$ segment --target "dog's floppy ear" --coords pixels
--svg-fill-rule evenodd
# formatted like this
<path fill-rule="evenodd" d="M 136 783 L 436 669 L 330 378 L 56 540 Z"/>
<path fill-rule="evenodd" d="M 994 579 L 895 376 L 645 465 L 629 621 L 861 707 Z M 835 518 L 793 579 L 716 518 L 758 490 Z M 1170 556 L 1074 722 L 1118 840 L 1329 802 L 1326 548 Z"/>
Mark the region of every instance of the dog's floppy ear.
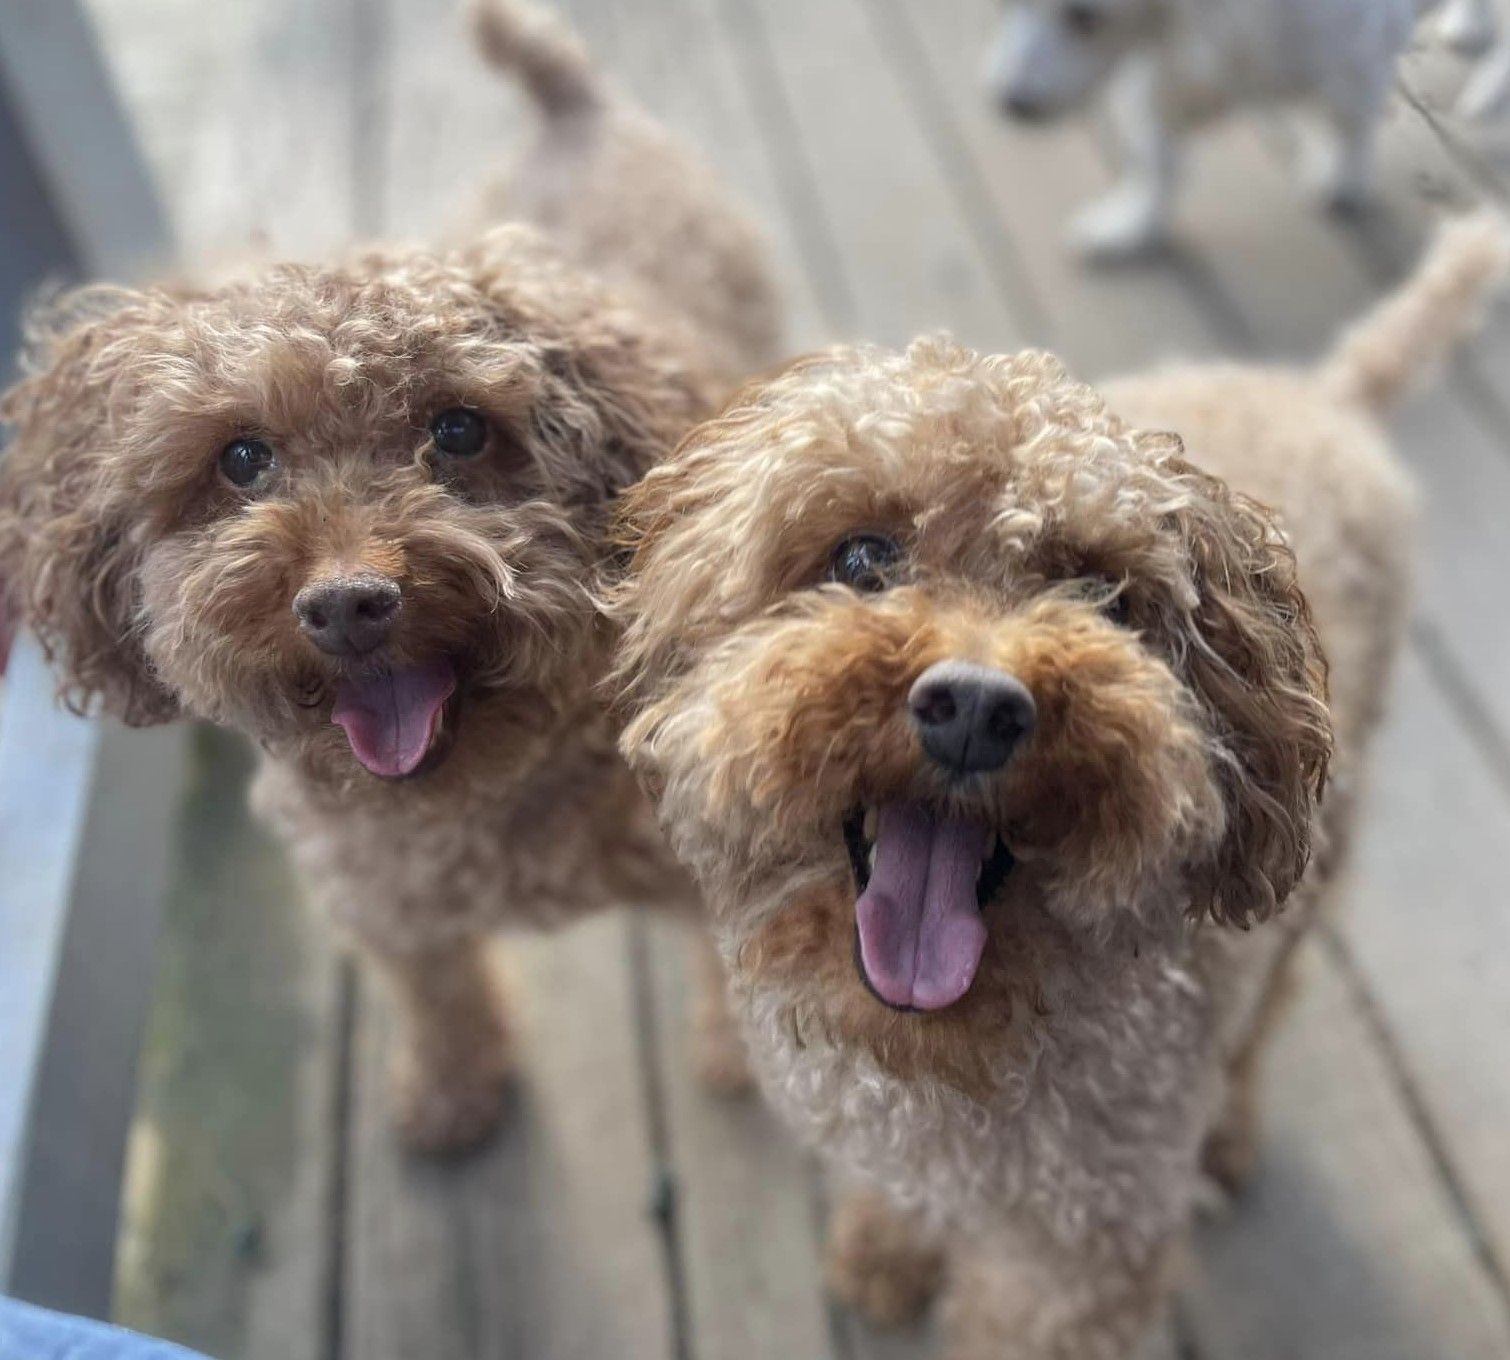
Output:
<path fill-rule="evenodd" d="M 571 498 L 608 500 L 666 457 L 693 423 L 712 414 L 723 388 L 703 342 L 680 323 L 660 314 L 648 319 L 632 304 L 569 264 L 534 229 L 516 224 L 490 231 L 463 257 L 464 266 L 510 332 L 519 331 L 537 342 L 551 398 L 538 404 L 537 431 L 559 492 Z"/>
<path fill-rule="evenodd" d="M 670 458 L 651 469 L 645 477 L 629 485 L 614 505 L 610 534 L 611 554 L 600 572 L 599 589 L 605 613 L 615 626 L 617 638 L 614 662 L 607 684 L 607 696 L 617 712 L 626 717 L 639 709 L 680 669 L 678 658 L 687 652 L 690 629 L 677 628 L 672 621 L 680 619 L 681 590 L 697 572 L 678 569 L 683 560 L 674 532 L 682 515 L 691 513 L 701 502 L 695 490 L 704 427 L 696 427 Z"/>
<path fill-rule="evenodd" d="M 137 570 L 144 545 L 145 527 L 131 514 L 133 499 L 113 466 L 114 424 L 134 385 L 133 372 L 148 340 L 173 305 L 168 295 L 88 288 L 42 310 L 30 320 L 22 379 L 0 398 L 0 416 L 9 434 L 0 462 L 0 586 L 12 621 L 33 629 L 59 675 L 60 694 L 78 712 L 98 701 L 107 711 L 135 725 L 168 720 L 178 713 L 175 700 L 154 678 L 136 630 Z"/>
<path fill-rule="evenodd" d="M 616 503 L 611 539 L 615 552 L 603 585 L 605 609 L 620 631 L 609 689 L 620 712 L 636 712 L 677 676 L 700 642 L 723 631 L 730 613 L 756 608 L 767 588 L 755 572 L 735 570 L 755 535 L 754 522 L 775 509 L 765 498 L 749 494 L 763 450 L 780 437 L 770 396 L 833 358 L 827 353 L 799 356 L 749 381 L 729 398 L 720 414 L 688 431 L 671 456 L 627 488 Z M 704 517 L 716 509 L 723 532 L 719 547 L 710 552 Z"/>
<path fill-rule="evenodd" d="M 1227 812 L 1227 831 L 1213 858 L 1197 875 L 1195 905 L 1220 921 L 1241 925 L 1270 916 L 1287 898 L 1309 863 L 1316 806 L 1322 792 L 1333 746 L 1327 698 L 1327 666 L 1308 605 L 1298 583 L 1295 557 L 1284 541 L 1271 512 L 1177 457 L 1165 463 L 1189 497 L 1174 515 L 1186 544 L 1198 597 L 1190 613 L 1190 636 L 1183 639 L 1183 666 L 1227 755 L 1218 772 Z"/>

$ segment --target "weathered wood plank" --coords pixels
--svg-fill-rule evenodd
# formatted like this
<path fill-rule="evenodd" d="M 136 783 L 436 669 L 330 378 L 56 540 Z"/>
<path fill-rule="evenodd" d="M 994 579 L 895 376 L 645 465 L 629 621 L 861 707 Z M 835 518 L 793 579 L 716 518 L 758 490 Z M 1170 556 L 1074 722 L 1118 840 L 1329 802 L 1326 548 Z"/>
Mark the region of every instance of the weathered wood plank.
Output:
<path fill-rule="evenodd" d="M 129 1160 L 114 1310 L 121 1322 L 231 1360 L 325 1360 L 332 1246 L 329 1206 L 335 1172 L 336 1082 L 341 1016 L 329 931 L 306 907 L 280 849 L 250 815 L 245 796 L 255 757 L 239 737 L 206 727 L 194 731 L 188 783 L 176 838 L 176 855 Z"/>
<path fill-rule="evenodd" d="M 803 267 L 806 285 L 813 293 L 830 338 L 856 334 L 858 310 L 835 231 L 819 192 L 813 160 L 797 136 L 797 119 L 784 88 L 763 24 L 744 22 L 741 11 L 718 0 L 673 0 L 682 19 L 718 36 L 708 47 L 729 86 L 741 92 L 750 123 L 759 129 L 774 192 L 766 211 L 786 224 Z"/>
<path fill-rule="evenodd" d="M 795 133 L 815 168 L 815 195 L 842 248 L 841 257 L 859 336 L 880 343 L 903 344 L 923 332 L 945 326 L 970 342 L 995 349 L 1019 344 L 1025 329 L 1003 296 L 1003 284 L 982 254 L 970 222 L 957 210 L 933 152 L 888 70 L 865 10 L 851 0 L 815 5 L 799 0 L 778 0 L 756 7 L 724 2 L 723 11 L 741 49 L 753 64 L 768 55 L 779 92 L 797 125 Z"/>
<path fill-rule="evenodd" d="M 691 1064 L 687 1024 L 689 987 L 686 931 L 667 921 L 645 921 L 648 982 L 653 1000 L 668 1156 L 675 1175 L 675 1194 L 687 1292 L 690 1353 L 702 1360 L 772 1360 L 795 1355 L 821 1357 L 831 1353 L 828 1313 L 824 1301 L 815 1209 L 804 1159 L 759 1098 L 719 1099 L 700 1088 Z"/>
<path fill-rule="evenodd" d="M 1432 1122 L 1446 1144 L 1497 1262 L 1502 1287 L 1510 1257 L 1510 1065 L 1502 1057 L 1510 1048 L 1510 960 L 1505 951 L 1505 904 L 1510 898 L 1510 868 L 1502 849 L 1510 840 L 1510 801 L 1468 735 L 1431 699 L 1431 681 L 1421 661 L 1412 656 L 1402 670 L 1376 778 L 1369 792 L 1354 905 L 1341 922 L 1341 931 L 1367 979 Z"/>
<path fill-rule="evenodd" d="M 700 152 L 704 160 L 767 230 L 783 298 L 786 344 L 790 352 L 800 352 L 824 343 L 837 328 L 836 319 L 825 314 L 822 291 L 815 288 L 802 250 L 799 226 L 782 207 L 773 151 L 757 123 L 755 107 L 747 99 L 728 31 L 700 0 L 658 0 L 652 7 L 641 0 L 628 0 L 637 20 L 628 26 L 641 37 L 633 54 L 610 53 L 611 68 L 637 100 L 642 100 Z"/>
<path fill-rule="evenodd" d="M 356 7 L 274 0 L 262 4 L 218 6 L 211 24 L 198 0 L 169 0 L 145 5 L 134 0 L 89 0 L 89 6 L 166 201 L 178 242 L 188 261 L 232 259 L 259 253 L 305 256 L 342 245 L 349 239 L 359 166 L 353 157 Z"/>
<path fill-rule="evenodd" d="M 355 1087 L 349 1195 L 346 1354 L 366 1360 L 465 1360 L 525 1356 L 554 1360 L 595 1360 L 606 1355 L 672 1357 L 673 1315 L 655 1213 L 658 1177 L 636 1030 L 636 1005 L 627 964 L 627 919 L 616 914 L 598 917 L 562 935 L 508 941 L 502 952 L 520 1059 L 519 1089 L 495 1141 L 466 1160 L 448 1164 L 406 1155 L 389 1125 L 383 1009 L 364 988 Z"/>
<path fill-rule="evenodd" d="M 404 0 L 374 0 L 383 39 L 380 55 L 375 57 L 371 139 L 376 152 L 375 193 L 382 214 L 371 229 L 399 239 L 437 240 L 456 236 L 474 226 L 476 202 L 532 134 L 535 114 L 515 84 L 486 66 L 470 44 L 459 5 L 433 5 Z"/>
<path fill-rule="evenodd" d="M 1490 1360 L 1510 1353 L 1510 1325 L 1412 1125 L 1400 1113 L 1398 1091 L 1347 990 L 1314 941 L 1304 948 L 1298 999 L 1269 1056 L 1266 1150 L 1259 1174 L 1229 1221 L 1208 1225 L 1199 1233 L 1195 1280 L 1186 1292 L 1186 1312 L 1204 1353 L 1247 1360 L 1410 1360 Z"/>

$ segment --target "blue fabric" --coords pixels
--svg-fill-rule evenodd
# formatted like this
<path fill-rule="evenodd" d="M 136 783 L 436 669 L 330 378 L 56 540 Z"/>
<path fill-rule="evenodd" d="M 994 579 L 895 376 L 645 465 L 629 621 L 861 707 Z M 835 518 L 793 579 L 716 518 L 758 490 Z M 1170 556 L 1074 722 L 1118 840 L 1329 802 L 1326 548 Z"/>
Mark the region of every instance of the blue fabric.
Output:
<path fill-rule="evenodd" d="M 0 1360 L 206 1360 L 201 1356 L 177 1346 L 91 1320 L 63 1315 L 0 1297 Z"/>

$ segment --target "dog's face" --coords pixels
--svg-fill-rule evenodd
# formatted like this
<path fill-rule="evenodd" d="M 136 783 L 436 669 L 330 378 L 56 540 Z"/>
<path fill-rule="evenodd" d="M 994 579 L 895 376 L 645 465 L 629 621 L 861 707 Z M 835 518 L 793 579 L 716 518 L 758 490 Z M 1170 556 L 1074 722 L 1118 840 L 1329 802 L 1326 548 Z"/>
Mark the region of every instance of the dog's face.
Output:
<path fill-rule="evenodd" d="M 332 773 L 400 778 L 432 769 L 453 745 L 464 709 L 476 698 L 503 694 L 536 732 L 590 684 L 597 629 L 584 585 L 601 546 L 606 502 L 696 418 L 701 399 L 624 312 L 551 260 L 528 234 L 505 232 L 455 259 L 368 256 L 342 272 L 285 267 L 206 294 L 140 293 L 87 298 L 87 315 L 62 315 L 4 408 L 13 436 L 0 477 L 0 578 L 54 655 L 72 695 L 144 722 L 185 710 L 233 724 Z"/>
<path fill-rule="evenodd" d="M 1271 913 L 1301 875 L 1330 745 L 1322 659 L 1290 557 L 1266 513 L 1184 461 L 1177 438 L 1130 431 L 1045 354 L 983 358 L 941 342 L 920 342 L 903 357 L 865 350 L 820 355 L 745 393 L 625 496 L 622 523 L 633 563 L 615 605 L 625 629 L 616 677 L 631 717 L 624 748 L 656 795 L 673 844 L 698 872 L 746 971 L 768 970 L 817 995 L 837 1030 L 949 1023 L 1031 993 L 1030 956 L 1052 939 L 1057 949 L 1178 930 L 1187 911 L 1239 922 Z"/>
<path fill-rule="evenodd" d="M 1008 114 L 1024 121 L 1045 121 L 1081 108 L 1099 91 L 1120 60 L 1150 33 L 1154 21 L 1154 0 L 1009 0 L 988 57 L 986 75 L 988 90 Z"/>

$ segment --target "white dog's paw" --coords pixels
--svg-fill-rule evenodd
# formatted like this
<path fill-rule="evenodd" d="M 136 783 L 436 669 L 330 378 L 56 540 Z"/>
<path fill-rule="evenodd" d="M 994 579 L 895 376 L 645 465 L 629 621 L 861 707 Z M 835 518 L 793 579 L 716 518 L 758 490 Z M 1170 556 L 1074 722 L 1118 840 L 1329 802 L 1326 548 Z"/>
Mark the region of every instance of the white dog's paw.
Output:
<path fill-rule="evenodd" d="M 1439 22 L 1438 31 L 1442 40 L 1451 48 L 1462 55 L 1471 56 L 1482 54 L 1492 45 L 1496 36 L 1495 18 L 1489 0 L 1454 0 L 1444 11 Z"/>
<path fill-rule="evenodd" d="M 1146 255 L 1167 243 L 1168 235 L 1165 211 L 1157 196 L 1141 189 L 1124 187 L 1082 209 L 1071 221 L 1070 240 L 1079 253 L 1092 260 L 1103 261 L 1129 260 Z"/>

